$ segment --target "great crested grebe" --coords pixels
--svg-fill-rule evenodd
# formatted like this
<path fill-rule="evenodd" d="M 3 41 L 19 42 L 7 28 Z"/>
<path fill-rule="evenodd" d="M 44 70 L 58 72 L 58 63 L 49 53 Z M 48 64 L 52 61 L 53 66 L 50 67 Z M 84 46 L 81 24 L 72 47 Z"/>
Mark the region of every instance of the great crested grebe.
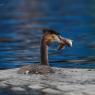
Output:
<path fill-rule="evenodd" d="M 67 45 L 68 47 L 72 47 L 72 40 L 65 38 L 60 35 L 58 35 L 60 34 L 55 31 L 50 29 L 43 29 L 43 35 L 41 39 L 41 45 L 40 50 L 41 56 L 40 57 L 41 61 L 40 59 L 40 64 L 34 64 L 28 65 L 21 67 L 18 71 L 18 73 L 23 74 L 30 73 L 34 74 L 32 73 L 37 73 L 41 74 L 53 72 L 53 70 L 48 64 L 48 47 L 50 43 L 54 42 L 58 42 L 59 43 L 59 47 L 58 50 L 63 49 L 61 48 L 65 48 L 63 47 Z"/>

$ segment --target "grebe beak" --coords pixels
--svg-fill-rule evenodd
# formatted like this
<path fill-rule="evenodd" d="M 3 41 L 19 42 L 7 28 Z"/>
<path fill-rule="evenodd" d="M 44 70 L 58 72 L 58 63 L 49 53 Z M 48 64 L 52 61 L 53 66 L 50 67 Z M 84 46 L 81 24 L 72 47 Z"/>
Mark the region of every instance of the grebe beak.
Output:
<path fill-rule="evenodd" d="M 60 46 L 59 44 L 58 50 L 60 50 L 64 48 L 64 46 L 72 47 L 72 40 L 67 38 L 65 38 L 61 36 L 59 36 L 60 42 Z"/>

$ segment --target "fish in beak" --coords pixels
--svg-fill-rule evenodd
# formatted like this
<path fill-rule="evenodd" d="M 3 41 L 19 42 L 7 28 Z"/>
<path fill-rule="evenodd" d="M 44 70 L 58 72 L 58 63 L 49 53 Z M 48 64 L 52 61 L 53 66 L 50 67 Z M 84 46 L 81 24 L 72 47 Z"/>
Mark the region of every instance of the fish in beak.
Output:
<path fill-rule="evenodd" d="M 60 44 L 58 48 L 58 50 L 60 50 L 64 48 L 65 46 L 72 47 L 72 40 L 67 38 L 65 38 L 61 36 L 59 36 L 60 40 Z"/>

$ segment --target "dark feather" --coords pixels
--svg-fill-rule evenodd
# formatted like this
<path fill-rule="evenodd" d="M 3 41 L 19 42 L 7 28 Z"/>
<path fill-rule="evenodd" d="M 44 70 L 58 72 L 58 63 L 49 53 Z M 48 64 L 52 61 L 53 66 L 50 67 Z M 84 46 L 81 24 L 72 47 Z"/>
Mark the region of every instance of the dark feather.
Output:
<path fill-rule="evenodd" d="M 49 32 L 47 33 L 59 35 L 59 33 L 54 30 L 50 29 L 43 29 L 43 33 Z"/>

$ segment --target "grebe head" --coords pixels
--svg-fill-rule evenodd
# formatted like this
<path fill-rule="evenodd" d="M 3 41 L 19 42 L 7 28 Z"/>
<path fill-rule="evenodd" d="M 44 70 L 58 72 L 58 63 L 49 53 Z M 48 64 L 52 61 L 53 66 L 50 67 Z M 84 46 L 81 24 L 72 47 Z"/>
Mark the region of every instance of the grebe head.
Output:
<path fill-rule="evenodd" d="M 70 39 L 65 38 L 60 35 L 60 34 L 53 30 L 49 29 L 44 29 L 43 32 L 44 36 L 43 34 L 43 39 L 47 45 L 48 45 L 53 42 L 58 42 L 60 45 L 58 49 L 59 50 L 63 48 L 64 48 L 65 45 L 69 46 L 67 47 L 72 47 L 72 40 Z"/>

